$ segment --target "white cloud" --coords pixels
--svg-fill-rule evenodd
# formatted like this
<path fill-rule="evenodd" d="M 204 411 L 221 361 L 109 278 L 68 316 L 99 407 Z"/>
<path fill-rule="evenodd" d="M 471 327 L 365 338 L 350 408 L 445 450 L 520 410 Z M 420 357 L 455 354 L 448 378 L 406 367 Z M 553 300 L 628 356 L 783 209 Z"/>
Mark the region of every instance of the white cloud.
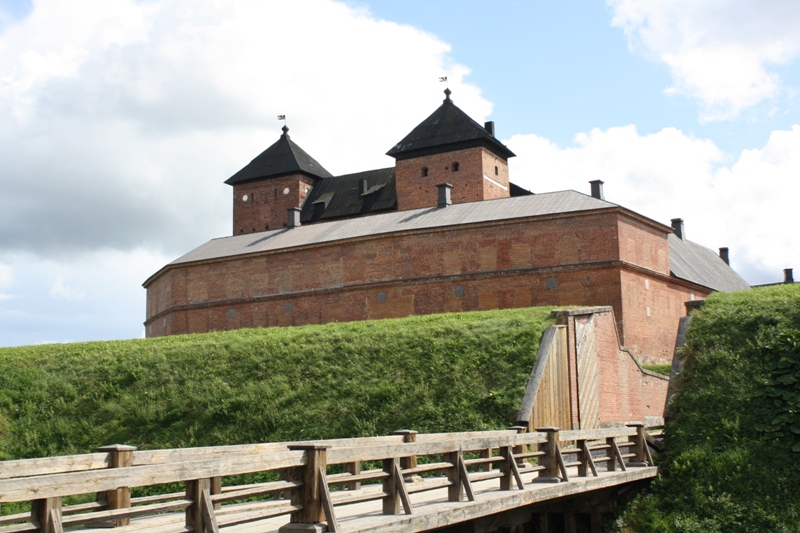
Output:
<path fill-rule="evenodd" d="M 13 273 L 13 269 L 8 265 L 0 263 L 0 290 L 8 288 L 15 284 L 15 278 Z M 5 300 L 9 300 L 14 298 L 14 296 L 6 293 L 0 292 L 0 301 Z"/>
<path fill-rule="evenodd" d="M 83 289 L 77 287 L 66 285 L 66 276 L 58 276 L 51 285 L 50 294 L 52 298 L 68 300 L 74 300 L 78 301 L 82 300 L 87 296 Z"/>
<path fill-rule="evenodd" d="M 0 33 L 0 188 L 0 248 L 54 257 L 100 249 L 129 250 L 144 246 L 177 255 L 206 240 L 230 233 L 230 189 L 222 182 L 277 139 L 280 133 L 276 114 L 286 114 L 293 139 L 335 174 L 392 165 L 384 153 L 420 120 L 420 108 L 433 110 L 443 97 L 437 76 L 448 74 L 456 102 L 480 121 L 492 108 L 475 87 L 463 81 L 469 70 L 449 60 L 449 44 L 412 27 L 373 18 L 367 11 L 329 0 L 307 0 L 292 2 L 206 2 L 110 0 L 104 2 L 43 0 L 36 3 L 31 14 Z"/>
<path fill-rule="evenodd" d="M 782 88 L 782 81 L 775 67 L 789 62 L 800 53 L 800 4 L 795 0 L 776 0 L 768 2 L 753 2 L 749 0 L 607 0 L 613 12 L 612 25 L 623 28 L 632 50 L 639 51 L 668 65 L 675 84 L 666 91 L 698 99 L 703 109 L 701 121 L 730 119 L 738 115 L 742 110 L 779 94 Z"/>
<path fill-rule="evenodd" d="M 576 135 L 575 146 L 563 148 L 535 135 L 517 135 L 508 140 L 508 145 L 519 156 L 511 160 L 511 180 L 536 192 L 573 189 L 589 194 L 589 180 L 600 179 L 605 181 L 605 198 L 668 225 L 671 218 L 684 218 L 688 238 L 715 250 L 723 246 L 730 247 L 733 266 L 751 283 L 780 282 L 782 268 L 800 267 L 800 242 L 790 221 L 800 194 L 800 125 L 786 131 L 774 131 L 764 148 L 744 151 L 735 159 L 725 155 L 712 141 L 693 138 L 676 129 L 666 128 L 655 134 L 641 136 L 632 125 Z"/>

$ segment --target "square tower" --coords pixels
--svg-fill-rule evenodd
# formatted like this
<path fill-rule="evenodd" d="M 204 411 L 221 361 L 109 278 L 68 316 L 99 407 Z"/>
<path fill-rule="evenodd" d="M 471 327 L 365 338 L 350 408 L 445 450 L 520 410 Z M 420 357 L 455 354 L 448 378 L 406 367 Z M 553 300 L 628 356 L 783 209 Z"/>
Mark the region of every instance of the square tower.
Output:
<path fill-rule="evenodd" d="M 452 102 L 450 89 L 446 89 L 446 97 L 441 106 L 386 154 L 396 159 L 395 171 L 398 210 L 409 210 L 437 205 L 437 183 L 449 183 L 453 185 L 451 196 L 453 203 L 470 202 L 510 197 L 508 158 L 515 155 L 494 137 L 494 124 L 488 121 L 483 127 L 473 120 Z"/>

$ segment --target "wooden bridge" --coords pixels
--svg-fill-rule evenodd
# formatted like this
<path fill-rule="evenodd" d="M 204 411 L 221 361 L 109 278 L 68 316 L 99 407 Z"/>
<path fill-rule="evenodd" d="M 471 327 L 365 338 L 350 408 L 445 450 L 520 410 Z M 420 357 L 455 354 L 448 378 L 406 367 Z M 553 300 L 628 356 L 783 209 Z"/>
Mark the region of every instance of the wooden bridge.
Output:
<path fill-rule="evenodd" d="M 113 527 L 121 533 L 195 532 L 200 533 L 261 533 L 274 531 L 409 532 L 451 527 L 463 531 L 520 530 L 515 523 L 536 518 L 540 531 L 547 531 L 547 510 L 532 518 L 543 503 L 594 494 L 651 478 L 657 474 L 647 444 L 654 431 L 640 423 L 617 428 L 560 431 L 551 427 L 528 433 L 524 427 L 485 432 L 422 434 L 406 430 L 384 437 L 145 451 L 122 445 L 107 446 L 92 454 L 0 462 L 0 504 L 31 501 L 30 512 L 0 517 L 0 533 L 60 533 L 67 529 L 99 533 Z M 563 516 L 563 530 L 575 531 L 575 514 Z M 599 531 L 599 510 L 592 510 L 592 531 Z M 131 489 L 148 495 L 131 497 Z"/>

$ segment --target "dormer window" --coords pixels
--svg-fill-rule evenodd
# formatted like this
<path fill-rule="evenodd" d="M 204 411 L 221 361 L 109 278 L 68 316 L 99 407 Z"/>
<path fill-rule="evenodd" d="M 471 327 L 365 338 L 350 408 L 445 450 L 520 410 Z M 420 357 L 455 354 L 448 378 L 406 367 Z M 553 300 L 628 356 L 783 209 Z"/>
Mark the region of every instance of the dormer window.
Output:
<path fill-rule="evenodd" d="M 422 177 L 427 177 L 428 175 L 428 167 L 422 167 L 421 173 Z"/>
<path fill-rule="evenodd" d="M 453 162 L 452 165 L 452 171 L 455 172 L 459 171 L 459 163 L 457 162 Z"/>

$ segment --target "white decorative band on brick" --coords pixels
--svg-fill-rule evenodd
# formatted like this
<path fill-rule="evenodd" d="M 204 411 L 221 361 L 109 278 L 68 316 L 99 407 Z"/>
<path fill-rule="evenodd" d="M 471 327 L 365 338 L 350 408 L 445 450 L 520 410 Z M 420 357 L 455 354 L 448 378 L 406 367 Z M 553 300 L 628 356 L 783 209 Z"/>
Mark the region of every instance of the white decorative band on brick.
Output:
<path fill-rule="evenodd" d="M 503 189 L 504 190 L 508 190 L 508 187 L 503 185 L 500 183 L 492 179 L 484 173 L 483 177 L 491 183 Z"/>

